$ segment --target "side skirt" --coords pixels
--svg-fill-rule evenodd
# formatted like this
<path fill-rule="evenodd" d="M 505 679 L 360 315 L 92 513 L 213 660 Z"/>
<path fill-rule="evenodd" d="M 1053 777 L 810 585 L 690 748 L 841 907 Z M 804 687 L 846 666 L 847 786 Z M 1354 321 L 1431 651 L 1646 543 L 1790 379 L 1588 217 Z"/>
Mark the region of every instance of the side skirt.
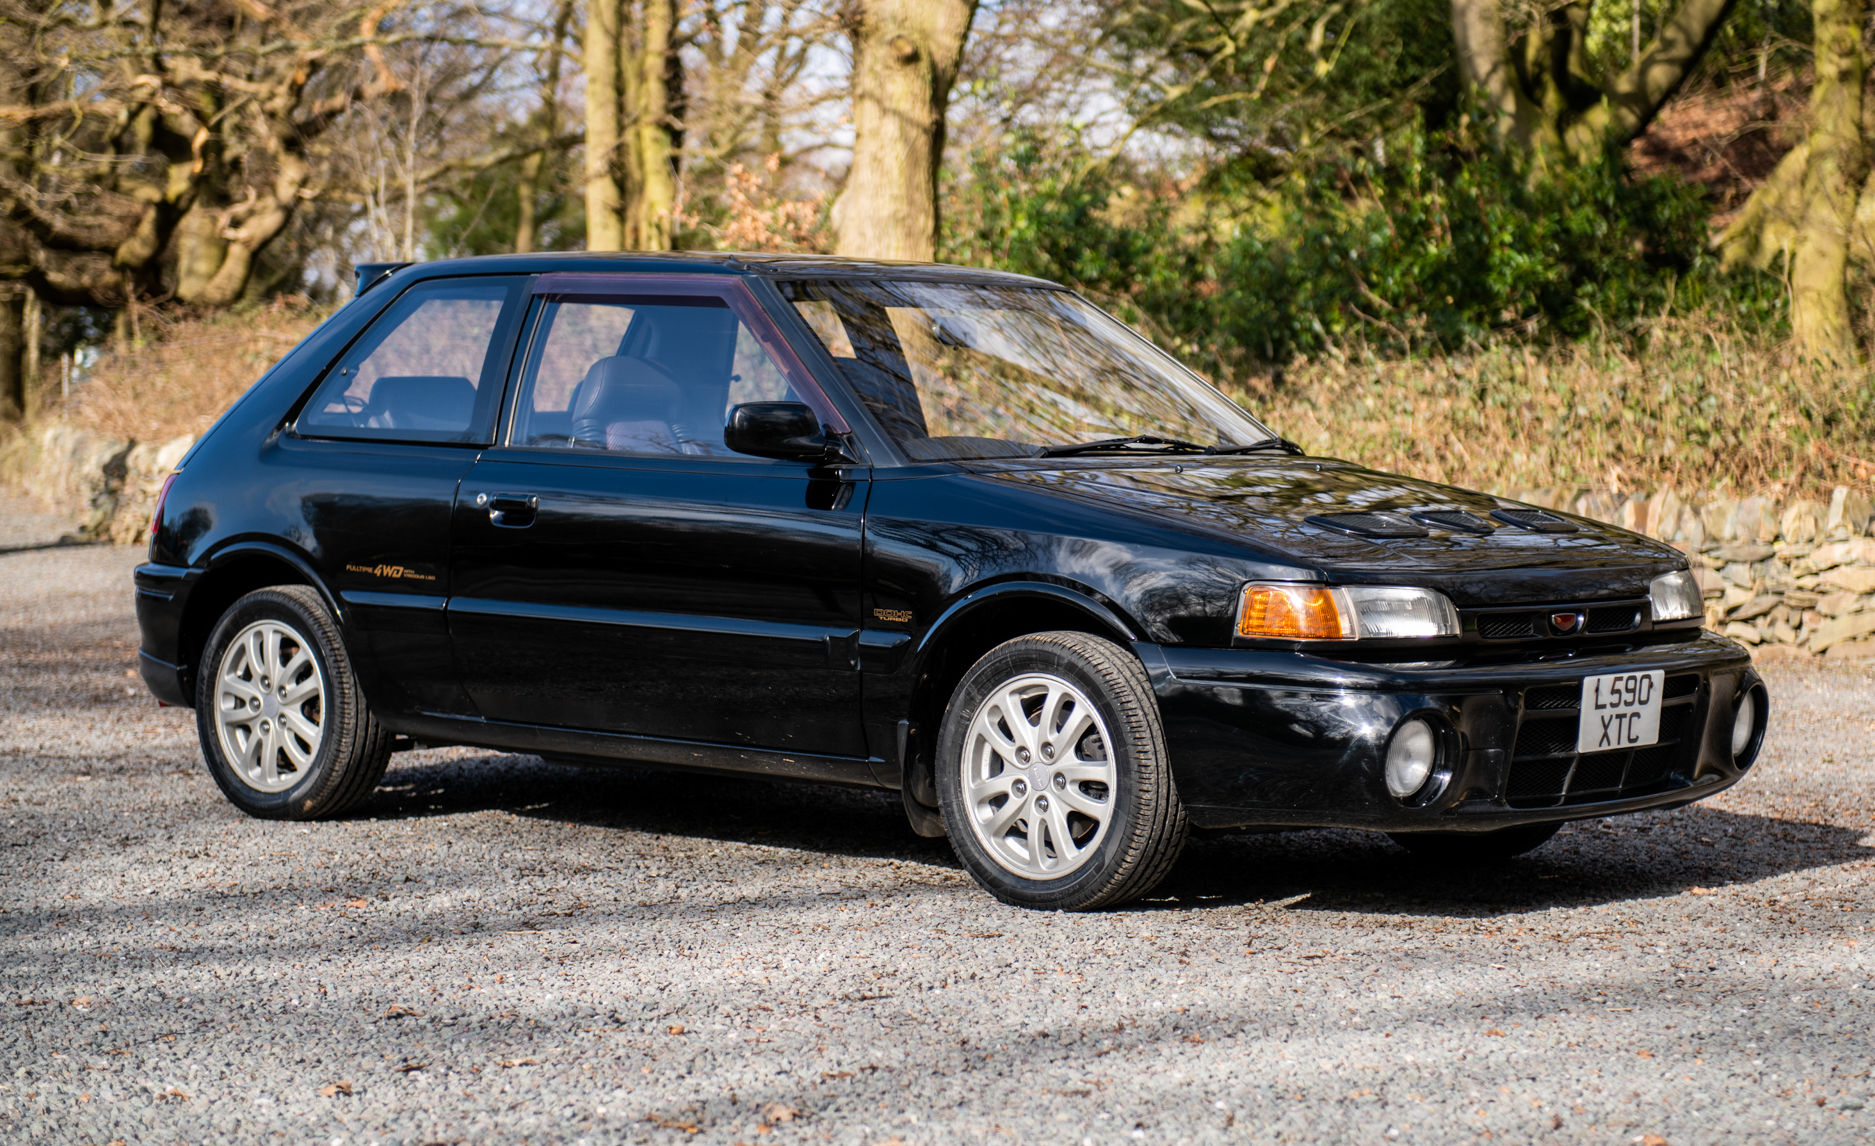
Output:
<path fill-rule="evenodd" d="M 874 769 L 884 764 L 883 760 L 784 752 L 738 746 L 464 718 L 440 714 L 422 713 L 380 717 L 387 729 L 416 741 L 433 744 L 455 744 L 540 755 L 557 762 L 610 766 L 648 767 L 707 773 L 836 784 L 850 787 L 879 788 Z"/>

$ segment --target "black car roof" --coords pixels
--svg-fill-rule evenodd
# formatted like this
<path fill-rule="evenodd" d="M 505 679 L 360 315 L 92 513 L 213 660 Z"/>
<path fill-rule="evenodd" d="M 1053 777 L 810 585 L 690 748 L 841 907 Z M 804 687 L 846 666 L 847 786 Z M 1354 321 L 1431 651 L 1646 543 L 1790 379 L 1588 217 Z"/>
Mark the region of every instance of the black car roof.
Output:
<path fill-rule="evenodd" d="M 776 277 L 830 278 L 834 277 L 873 278 L 1064 289 L 1061 284 L 1029 276 L 1000 271 L 938 263 L 865 259 L 823 255 L 685 251 L 681 252 L 559 252 L 481 256 L 441 260 L 411 265 L 421 278 L 440 273 L 545 273 L 553 271 L 618 272 L 665 272 L 752 274 Z"/>

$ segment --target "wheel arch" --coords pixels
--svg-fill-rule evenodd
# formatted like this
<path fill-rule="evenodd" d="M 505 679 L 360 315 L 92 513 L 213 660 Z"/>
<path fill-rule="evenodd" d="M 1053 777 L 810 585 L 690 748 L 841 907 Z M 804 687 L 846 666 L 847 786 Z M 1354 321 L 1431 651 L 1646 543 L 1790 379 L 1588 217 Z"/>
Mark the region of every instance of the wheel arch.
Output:
<path fill-rule="evenodd" d="M 233 603 L 248 593 L 273 585 L 294 584 L 306 585 L 318 592 L 339 622 L 341 633 L 346 627 L 346 618 L 340 603 L 304 557 L 278 544 L 257 541 L 234 544 L 216 553 L 190 586 L 178 632 L 178 662 L 183 668 L 185 694 L 193 697 L 200 657 L 215 624 Z"/>
<path fill-rule="evenodd" d="M 974 589 L 947 608 L 915 642 L 908 671 L 913 682 L 904 718 L 910 723 L 901 765 L 903 785 L 922 804 L 935 808 L 937 801 L 933 778 L 933 752 L 945 708 L 964 674 L 987 652 L 1006 641 L 1040 632 L 1075 631 L 1102 637 L 1130 650 L 1141 629 L 1109 602 L 1088 591 L 1042 581 L 1010 581 Z"/>

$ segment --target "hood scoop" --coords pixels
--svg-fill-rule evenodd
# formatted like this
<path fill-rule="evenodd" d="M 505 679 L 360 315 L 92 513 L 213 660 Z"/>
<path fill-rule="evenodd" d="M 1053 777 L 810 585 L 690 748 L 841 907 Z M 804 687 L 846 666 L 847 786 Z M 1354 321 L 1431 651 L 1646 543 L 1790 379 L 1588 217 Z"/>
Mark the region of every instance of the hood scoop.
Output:
<path fill-rule="evenodd" d="M 1410 518 L 1392 513 L 1370 511 L 1315 515 L 1304 518 L 1308 523 L 1353 535 L 1374 538 L 1422 538 L 1428 536 L 1427 528 Z"/>
<path fill-rule="evenodd" d="M 1531 531 L 1545 533 L 1570 533 L 1579 531 L 1579 526 L 1544 509 L 1495 509 L 1491 516 L 1507 524 Z"/>
<path fill-rule="evenodd" d="M 1497 527 L 1485 518 L 1465 510 L 1436 510 L 1415 513 L 1412 518 L 1422 524 L 1437 529 L 1484 535 L 1494 533 Z"/>

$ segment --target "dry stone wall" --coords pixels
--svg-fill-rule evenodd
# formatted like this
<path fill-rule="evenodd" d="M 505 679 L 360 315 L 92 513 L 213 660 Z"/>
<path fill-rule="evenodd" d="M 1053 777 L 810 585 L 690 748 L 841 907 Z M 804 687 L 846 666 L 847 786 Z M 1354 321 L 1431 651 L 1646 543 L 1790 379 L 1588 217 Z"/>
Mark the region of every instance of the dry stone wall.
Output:
<path fill-rule="evenodd" d="M 70 512 L 79 520 L 78 538 L 129 544 L 145 542 L 156 502 L 164 480 L 194 444 L 195 436 L 183 436 L 159 443 L 113 438 L 58 421 L 29 428 L 7 446 L 4 468 L 17 484 L 47 504 Z"/>
<path fill-rule="evenodd" d="M 1840 486 L 1825 500 L 1758 495 L 1739 497 L 1716 493 L 1684 497 L 1672 491 L 1627 494 L 1577 489 L 1515 491 L 1515 499 L 1607 521 L 1673 544 L 1687 554 L 1704 593 L 1708 627 L 1755 647 L 1833 657 L 1875 657 L 1875 537 L 1870 536 L 1875 506 L 1867 495 Z"/>

